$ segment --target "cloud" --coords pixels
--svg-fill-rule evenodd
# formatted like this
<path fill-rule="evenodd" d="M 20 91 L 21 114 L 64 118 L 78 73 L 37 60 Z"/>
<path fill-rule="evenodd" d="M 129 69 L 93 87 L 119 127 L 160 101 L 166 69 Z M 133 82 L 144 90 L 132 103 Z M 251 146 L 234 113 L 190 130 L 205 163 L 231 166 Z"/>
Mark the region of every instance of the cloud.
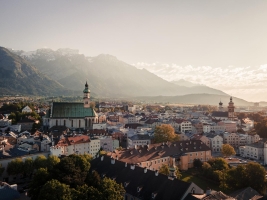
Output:
<path fill-rule="evenodd" d="M 230 94 L 250 100 L 256 101 L 263 100 L 267 100 L 267 89 L 265 89 L 267 84 L 267 64 L 256 66 L 235 67 L 235 66 L 220 67 L 204 66 L 180 66 L 175 64 L 153 63 L 148 63 L 140 62 L 133 65 L 139 68 L 144 68 L 162 78 L 168 81 L 172 81 L 182 79 L 195 83 L 201 84 L 218 89 L 222 90 Z"/>

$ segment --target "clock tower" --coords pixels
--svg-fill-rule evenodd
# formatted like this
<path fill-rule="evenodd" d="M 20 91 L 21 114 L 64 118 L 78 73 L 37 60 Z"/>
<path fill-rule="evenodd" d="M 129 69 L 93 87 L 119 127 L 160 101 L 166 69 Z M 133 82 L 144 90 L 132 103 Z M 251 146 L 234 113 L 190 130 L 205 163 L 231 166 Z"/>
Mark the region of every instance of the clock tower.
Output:
<path fill-rule="evenodd" d="M 83 99 L 84 103 L 84 108 L 89 108 L 90 106 L 90 91 L 86 80 L 85 89 L 83 91 L 84 95 Z"/>
<path fill-rule="evenodd" d="M 232 102 L 232 97 L 230 97 L 230 101 L 228 107 L 228 117 L 231 121 L 232 120 L 235 118 L 234 113 L 234 107 L 235 109 L 234 104 L 233 100 Z"/>

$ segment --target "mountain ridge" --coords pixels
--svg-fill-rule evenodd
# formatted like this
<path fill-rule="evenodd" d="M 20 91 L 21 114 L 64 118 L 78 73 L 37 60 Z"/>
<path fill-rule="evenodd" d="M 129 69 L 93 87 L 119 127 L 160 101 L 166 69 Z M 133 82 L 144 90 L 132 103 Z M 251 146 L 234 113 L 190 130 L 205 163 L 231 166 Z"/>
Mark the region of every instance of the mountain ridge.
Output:
<path fill-rule="evenodd" d="M 137 68 L 122 61 L 118 60 L 115 56 L 107 54 L 101 54 L 95 57 L 87 57 L 76 50 L 67 49 L 67 51 L 73 53 L 64 53 L 64 49 L 59 52 L 59 50 L 54 51 L 50 49 L 42 49 L 30 54 L 22 51 L 15 51 L 22 56 L 36 67 L 41 72 L 55 80 L 66 88 L 73 90 L 79 90 L 84 85 L 84 81 L 88 80 L 91 90 L 100 96 L 112 97 L 120 95 L 121 96 L 135 96 L 150 95 L 148 96 L 163 95 L 171 96 L 178 95 L 183 95 L 193 93 L 200 93 L 203 88 L 189 88 L 185 86 L 178 86 L 165 80 L 146 70 Z M 226 95 L 224 92 L 210 88 L 206 88 L 203 92 Z"/>

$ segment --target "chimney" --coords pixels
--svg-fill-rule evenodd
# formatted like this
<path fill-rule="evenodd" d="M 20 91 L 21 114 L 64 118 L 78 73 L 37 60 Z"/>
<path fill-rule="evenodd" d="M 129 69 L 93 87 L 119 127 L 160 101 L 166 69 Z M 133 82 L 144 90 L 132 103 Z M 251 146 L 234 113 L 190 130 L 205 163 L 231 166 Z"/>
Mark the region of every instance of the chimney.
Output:
<path fill-rule="evenodd" d="M 210 195 L 211 193 L 211 189 L 208 187 L 206 191 L 206 196 Z"/>
<path fill-rule="evenodd" d="M 127 163 L 125 163 L 125 167 L 127 167 Z"/>
<path fill-rule="evenodd" d="M 135 145 L 135 149 L 137 149 L 137 145 Z"/>
<path fill-rule="evenodd" d="M 104 159 L 104 156 L 101 156 L 101 161 L 105 160 Z"/>
<path fill-rule="evenodd" d="M 155 171 L 155 176 L 158 176 L 159 172 L 158 174 L 158 170 Z"/>
<path fill-rule="evenodd" d="M 111 164 L 115 164 L 115 159 L 113 158 L 111 158 Z"/>
<path fill-rule="evenodd" d="M 147 168 L 145 167 L 144 169 L 144 173 L 147 173 Z"/>
<path fill-rule="evenodd" d="M 133 170 L 135 169 L 135 165 L 133 163 L 130 168 Z"/>

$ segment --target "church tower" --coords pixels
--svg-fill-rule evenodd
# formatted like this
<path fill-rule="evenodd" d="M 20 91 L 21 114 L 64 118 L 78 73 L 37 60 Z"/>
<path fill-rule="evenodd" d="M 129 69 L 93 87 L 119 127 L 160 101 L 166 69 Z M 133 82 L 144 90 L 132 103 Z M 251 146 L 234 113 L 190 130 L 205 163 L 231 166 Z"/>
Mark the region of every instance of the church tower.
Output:
<path fill-rule="evenodd" d="M 235 119 L 234 118 L 234 104 L 232 100 L 232 97 L 230 97 L 230 101 L 228 107 L 228 118 L 231 120 Z"/>
<path fill-rule="evenodd" d="M 219 105 L 219 111 L 222 112 L 223 112 L 223 106 L 222 108 L 223 104 L 220 100 Z"/>
<path fill-rule="evenodd" d="M 86 80 L 85 89 L 83 91 L 84 95 L 83 99 L 84 103 L 84 107 L 86 108 L 90 108 L 90 91 Z"/>

